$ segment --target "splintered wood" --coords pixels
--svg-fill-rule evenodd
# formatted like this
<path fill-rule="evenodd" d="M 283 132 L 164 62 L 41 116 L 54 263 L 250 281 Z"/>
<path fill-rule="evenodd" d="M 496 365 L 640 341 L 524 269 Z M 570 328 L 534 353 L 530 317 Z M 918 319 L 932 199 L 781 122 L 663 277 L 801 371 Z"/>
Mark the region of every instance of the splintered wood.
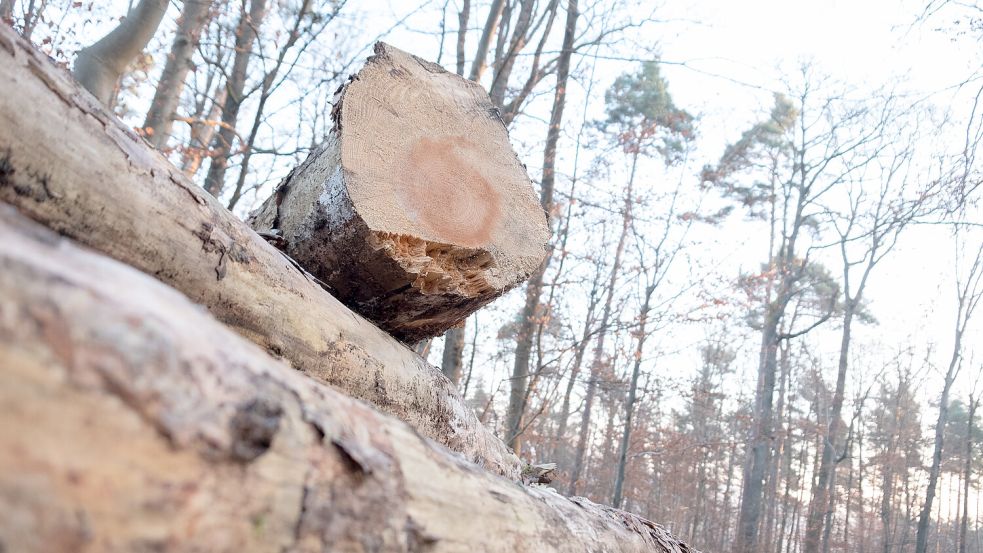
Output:
<path fill-rule="evenodd" d="M 333 112 L 334 129 L 323 146 L 287 177 L 250 220 L 254 228 L 272 239 L 293 258 L 329 286 L 341 300 L 399 339 L 410 342 L 438 335 L 528 277 L 544 259 L 549 226 L 525 170 L 510 145 L 506 129 L 482 87 L 381 42 L 363 69 L 339 92 Z"/>

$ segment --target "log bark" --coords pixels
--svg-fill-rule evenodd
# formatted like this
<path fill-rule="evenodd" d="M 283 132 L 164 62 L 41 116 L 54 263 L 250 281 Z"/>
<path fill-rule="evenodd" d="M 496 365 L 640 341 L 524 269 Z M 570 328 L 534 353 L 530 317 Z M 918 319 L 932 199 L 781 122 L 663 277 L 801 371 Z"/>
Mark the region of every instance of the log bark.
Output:
<path fill-rule="evenodd" d="M 689 548 L 646 520 L 580 499 L 567 499 L 544 487 L 524 487 L 477 469 L 405 425 L 300 374 L 230 331 L 177 292 L 127 266 L 85 250 L 16 214 L 8 205 L 0 210 L 0 379 L 0 507 L 0 540 L 5 551 L 391 551 L 533 551 L 688 552 Z"/>
<path fill-rule="evenodd" d="M 498 473 L 517 479 L 521 466 L 514 454 L 479 421 L 455 388 L 434 366 L 341 304 L 311 277 L 231 214 L 114 117 L 66 74 L 7 26 L 0 26 L 0 173 L 0 200 L 14 205 L 31 218 L 90 247 L 137 268 L 180 290 L 242 335 L 306 373 L 411 424 L 416 430 Z"/>
<path fill-rule="evenodd" d="M 380 42 L 364 67 L 338 94 L 333 112 L 334 128 L 324 145 L 280 184 L 277 190 L 249 220 L 257 231 L 274 235 L 287 254 L 328 285 L 343 302 L 401 340 L 411 344 L 442 333 L 528 277 L 543 259 L 549 232 L 546 216 L 538 203 L 525 170 L 512 149 L 499 114 L 479 85 Z"/>

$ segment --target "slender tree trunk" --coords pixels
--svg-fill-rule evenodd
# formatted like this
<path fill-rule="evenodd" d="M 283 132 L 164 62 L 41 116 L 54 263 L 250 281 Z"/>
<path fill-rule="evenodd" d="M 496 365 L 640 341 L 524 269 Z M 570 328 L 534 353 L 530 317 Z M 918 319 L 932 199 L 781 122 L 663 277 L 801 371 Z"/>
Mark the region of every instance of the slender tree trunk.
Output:
<path fill-rule="evenodd" d="M 216 197 L 220 196 L 224 187 L 225 176 L 229 159 L 233 153 L 232 146 L 236 139 L 236 127 L 240 108 L 243 100 L 248 68 L 257 31 L 261 26 L 266 14 L 266 0 L 251 0 L 249 11 L 245 12 L 245 5 L 236 31 L 235 54 L 232 68 L 225 85 L 226 95 L 222 113 L 221 125 L 216 140 L 211 162 L 204 186 L 205 190 Z"/>
<path fill-rule="evenodd" d="M 900 436 L 898 431 L 900 423 L 901 398 L 903 393 L 907 393 L 905 379 L 899 376 L 899 382 L 895 397 L 895 402 L 893 412 L 893 422 L 887 438 L 888 444 L 884 466 L 882 470 L 881 486 L 880 517 L 882 529 L 882 553 L 891 553 L 891 548 L 893 541 L 893 508 L 895 477 L 895 461 Z"/>
<path fill-rule="evenodd" d="M 963 514 L 959 531 L 959 553 L 968 553 L 968 547 L 969 494 L 971 485 L 974 454 L 974 446 L 973 439 L 975 430 L 974 421 L 977 408 L 979 404 L 979 398 L 970 395 L 968 406 L 968 417 L 965 456 L 963 476 Z"/>
<path fill-rule="evenodd" d="M 76 59 L 73 73 L 76 79 L 102 103 L 111 107 L 115 99 L 116 84 L 129 65 L 146 46 L 155 33 L 168 7 L 168 0 L 141 0 L 137 6 L 129 13 L 115 29 L 95 43 L 81 50 Z"/>
<path fill-rule="evenodd" d="M 935 427 L 934 448 L 926 495 L 918 520 L 915 553 L 926 553 L 930 519 L 941 469 L 942 455 L 945 427 L 948 421 L 949 396 L 953 383 L 961 365 L 961 350 L 962 340 L 971 318 L 983 295 L 983 244 L 975 253 L 975 257 L 964 282 L 960 282 L 957 274 L 957 313 L 952 353 L 939 403 L 939 415 Z"/>
<path fill-rule="evenodd" d="M 842 408 L 844 401 L 851 335 L 851 330 L 857 298 L 847 297 L 846 301 L 839 354 L 837 378 L 829 416 L 830 418 L 823 442 L 820 463 L 807 518 L 803 553 L 818 553 L 820 546 L 820 538 L 825 534 L 824 522 L 832 505 L 829 491 L 835 469 L 834 450 L 840 432 Z"/>
<path fill-rule="evenodd" d="M 939 413 L 935 427 L 934 446 L 925 498 L 918 518 L 915 553 L 926 553 L 928 549 L 928 538 L 932 509 L 936 494 L 941 470 L 942 454 L 944 438 L 944 431 L 948 420 L 949 396 L 959 365 L 962 333 L 961 329 L 957 329 L 952 357 L 948 368 L 939 402 Z"/>
<path fill-rule="evenodd" d="M 473 81 L 480 81 L 481 78 L 486 68 L 486 62 L 488 51 L 491 45 L 491 41 L 496 32 L 507 0 L 494 0 L 489 8 L 488 18 L 482 32 L 476 52 L 475 60 L 473 60 L 469 78 Z"/>
<path fill-rule="evenodd" d="M 496 59 L 493 80 L 489 90 L 489 94 L 495 104 L 503 107 L 508 82 L 518 56 L 527 43 L 529 30 L 532 22 L 533 8 L 538 3 L 534 0 L 521 0 L 520 10 L 514 27 L 511 31 L 512 38 L 509 42 L 507 51 Z"/>
<path fill-rule="evenodd" d="M 208 20 L 212 0 L 184 0 L 182 12 L 179 19 L 177 32 L 144 122 L 143 127 L 147 140 L 156 148 L 161 149 L 165 147 L 170 136 L 173 121 L 184 86 L 186 77 L 192 66 L 192 57 L 198 45 L 201 30 Z"/>
<path fill-rule="evenodd" d="M 560 408 L 557 429 L 553 439 L 557 445 L 556 452 L 558 462 L 565 463 L 569 462 L 568 456 L 569 450 L 566 440 L 566 436 L 569 422 L 572 394 L 581 371 L 584 357 L 589 341 L 591 325 L 586 321 L 583 332 L 580 340 L 575 347 L 574 358 Z M 588 315 L 587 320 L 591 320 L 592 316 Z"/>
<path fill-rule="evenodd" d="M 443 374 L 449 378 L 454 385 L 459 385 L 461 380 L 463 361 L 463 354 L 465 338 L 465 325 L 449 329 L 444 335 L 445 340 L 441 366 Z"/>
<path fill-rule="evenodd" d="M 456 71 L 459 76 L 464 76 L 465 72 L 465 53 L 467 30 L 470 13 L 470 0 L 462 0 L 461 10 L 458 15 L 458 20 L 459 24 L 457 36 L 456 49 Z"/>
<path fill-rule="evenodd" d="M 830 541 L 833 522 L 833 509 L 830 507 L 824 511 L 824 524 L 822 538 L 822 549 L 823 553 L 829 553 L 830 547 Z M 836 465 L 834 464 L 834 469 L 829 478 L 827 488 L 828 503 L 831 505 L 836 502 L 836 474 L 835 469 Z"/>
<path fill-rule="evenodd" d="M 36 23 L 40 20 L 44 7 L 44 3 L 36 9 L 36 0 L 29 0 L 24 16 L 22 35 L 25 39 L 30 40 Z"/>
<path fill-rule="evenodd" d="M 784 300 L 786 293 L 784 284 L 777 300 L 769 306 L 762 332 L 761 361 L 761 373 L 756 394 L 754 424 L 751 437 L 749 461 L 742 484 L 741 505 L 738 518 L 738 532 L 735 551 L 739 553 L 754 553 L 757 549 L 757 536 L 761 513 L 765 475 L 772 445 L 773 404 L 777 364 L 777 352 L 779 345 L 779 324 L 784 313 Z"/>
<path fill-rule="evenodd" d="M 598 333 L 593 352 L 593 356 L 581 420 L 580 429 L 567 495 L 576 495 L 579 483 L 583 470 L 589 435 L 593 405 L 595 399 L 598 381 L 605 362 L 605 341 L 611 317 L 616 284 L 621 270 L 622 259 L 630 228 L 633 197 L 632 192 L 637 166 L 638 155 L 637 151 L 633 156 L 632 168 L 626 190 L 622 216 L 622 226 L 608 282 L 605 291 L 605 301 L 598 329 Z"/>
<path fill-rule="evenodd" d="M 617 462 L 617 469 L 612 504 L 616 509 L 621 506 L 623 498 L 623 491 L 627 460 L 634 414 L 641 363 L 643 355 L 644 344 L 647 338 L 646 327 L 647 319 L 650 308 L 651 298 L 656 286 L 650 284 L 646 288 L 645 298 L 640 312 L 637 339 L 634 355 L 633 368 L 625 407 L 626 413 Z"/>
<path fill-rule="evenodd" d="M 521 313 L 521 320 L 516 339 L 516 347 L 506 422 L 507 444 L 519 452 L 519 440 L 525 408 L 524 402 L 528 387 L 532 341 L 537 324 L 537 319 L 545 272 L 549 265 L 551 256 L 547 255 L 539 270 L 533 275 L 527 285 L 525 303 Z M 553 210 L 556 154 L 566 97 L 566 89 L 579 13 L 577 0 L 568 0 L 566 24 L 562 48 L 558 63 L 557 82 L 544 153 L 540 200 L 543 208 L 549 215 Z"/>

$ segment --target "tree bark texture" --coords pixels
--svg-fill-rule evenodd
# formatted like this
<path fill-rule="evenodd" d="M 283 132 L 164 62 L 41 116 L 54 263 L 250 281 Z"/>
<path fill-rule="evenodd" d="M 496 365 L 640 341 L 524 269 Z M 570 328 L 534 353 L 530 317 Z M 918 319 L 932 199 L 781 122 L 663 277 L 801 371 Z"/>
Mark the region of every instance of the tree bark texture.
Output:
<path fill-rule="evenodd" d="M 117 82 L 126 70 L 128 65 L 136 58 L 154 35 L 168 7 L 168 0 L 141 0 L 114 30 L 95 43 L 83 49 L 79 52 L 74 65 L 74 75 L 79 82 L 106 106 L 112 106 Z"/>
<path fill-rule="evenodd" d="M 226 328 L 176 291 L 127 266 L 88 251 L 22 217 L 7 205 L 0 209 L 0 368 L 0 504 L 7 515 L 0 517 L 0 540 L 7 551 L 374 551 L 533 551 L 690 552 L 688 547 L 645 519 L 579 499 L 568 499 L 547 488 L 522 486 L 479 470 L 402 423 L 297 372 Z"/>
<path fill-rule="evenodd" d="M 183 7 L 178 23 L 177 31 L 160 78 L 143 126 L 148 141 L 155 147 L 160 149 L 166 146 L 187 75 L 191 68 L 193 54 L 198 44 L 201 31 L 207 21 L 211 5 L 211 0 L 184 0 Z"/>
<path fill-rule="evenodd" d="M 521 463 L 504 444 L 480 423 L 453 384 L 411 350 L 341 304 L 313 278 L 231 214 L 152 149 L 11 28 L 0 25 L 0 139 L 0 200 L 15 205 L 21 212 L 64 235 L 137 268 L 180 290 L 242 335 L 316 379 L 336 386 L 351 396 L 373 403 L 386 413 L 402 419 L 424 435 L 497 472 L 517 480 Z"/>
<path fill-rule="evenodd" d="M 338 95 L 332 115 L 335 127 L 323 146 L 291 173 L 249 221 L 257 231 L 273 235 L 286 253 L 330 287 L 341 301 L 407 344 L 440 334 L 462 322 L 468 315 L 529 277 L 545 256 L 549 232 L 545 214 L 536 199 L 526 171 L 512 149 L 505 128 L 481 86 L 380 42 L 374 55 Z"/>

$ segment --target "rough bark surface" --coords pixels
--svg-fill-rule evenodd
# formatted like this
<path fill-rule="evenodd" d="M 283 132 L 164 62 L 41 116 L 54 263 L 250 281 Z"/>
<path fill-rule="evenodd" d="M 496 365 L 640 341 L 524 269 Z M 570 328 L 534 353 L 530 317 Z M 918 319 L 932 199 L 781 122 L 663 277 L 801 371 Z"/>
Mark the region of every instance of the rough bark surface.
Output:
<path fill-rule="evenodd" d="M 481 423 L 440 371 L 382 331 L 338 302 L 311 277 L 231 214 L 116 119 L 70 78 L 7 26 L 0 26 L 0 125 L 0 200 L 17 206 L 21 212 L 51 228 L 137 268 L 180 290 L 242 335 L 306 373 L 409 423 L 424 435 L 503 475 L 518 479 L 521 466 L 514 454 Z"/>
<path fill-rule="evenodd" d="M 396 337 L 409 343 L 439 335 L 528 277 L 545 257 L 549 228 L 525 170 L 512 148 L 498 113 L 480 86 L 381 42 L 362 70 L 339 92 L 333 112 L 334 129 L 324 145 L 282 182 L 273 195 L 249 220 L 256 230 L 275 236 L 284 251 L 333 289 L 337 297 Z"/>
<path fill-rule="evenodd" d="M 416 433 L 412 428 L 297 372 L 225 328 L 182 295 L 131 268 L 85 250 L 16 214 L 8 205 L 0 208 L 0 368 L 0 504 L 7 515 L 0 518 L 0 538 L 4 551 L 435 551 L 633 551 L 689 552 L 689 548 L 652 523 L 632 515 L 538 487 L 527 488 L 484 472 Z"/>

